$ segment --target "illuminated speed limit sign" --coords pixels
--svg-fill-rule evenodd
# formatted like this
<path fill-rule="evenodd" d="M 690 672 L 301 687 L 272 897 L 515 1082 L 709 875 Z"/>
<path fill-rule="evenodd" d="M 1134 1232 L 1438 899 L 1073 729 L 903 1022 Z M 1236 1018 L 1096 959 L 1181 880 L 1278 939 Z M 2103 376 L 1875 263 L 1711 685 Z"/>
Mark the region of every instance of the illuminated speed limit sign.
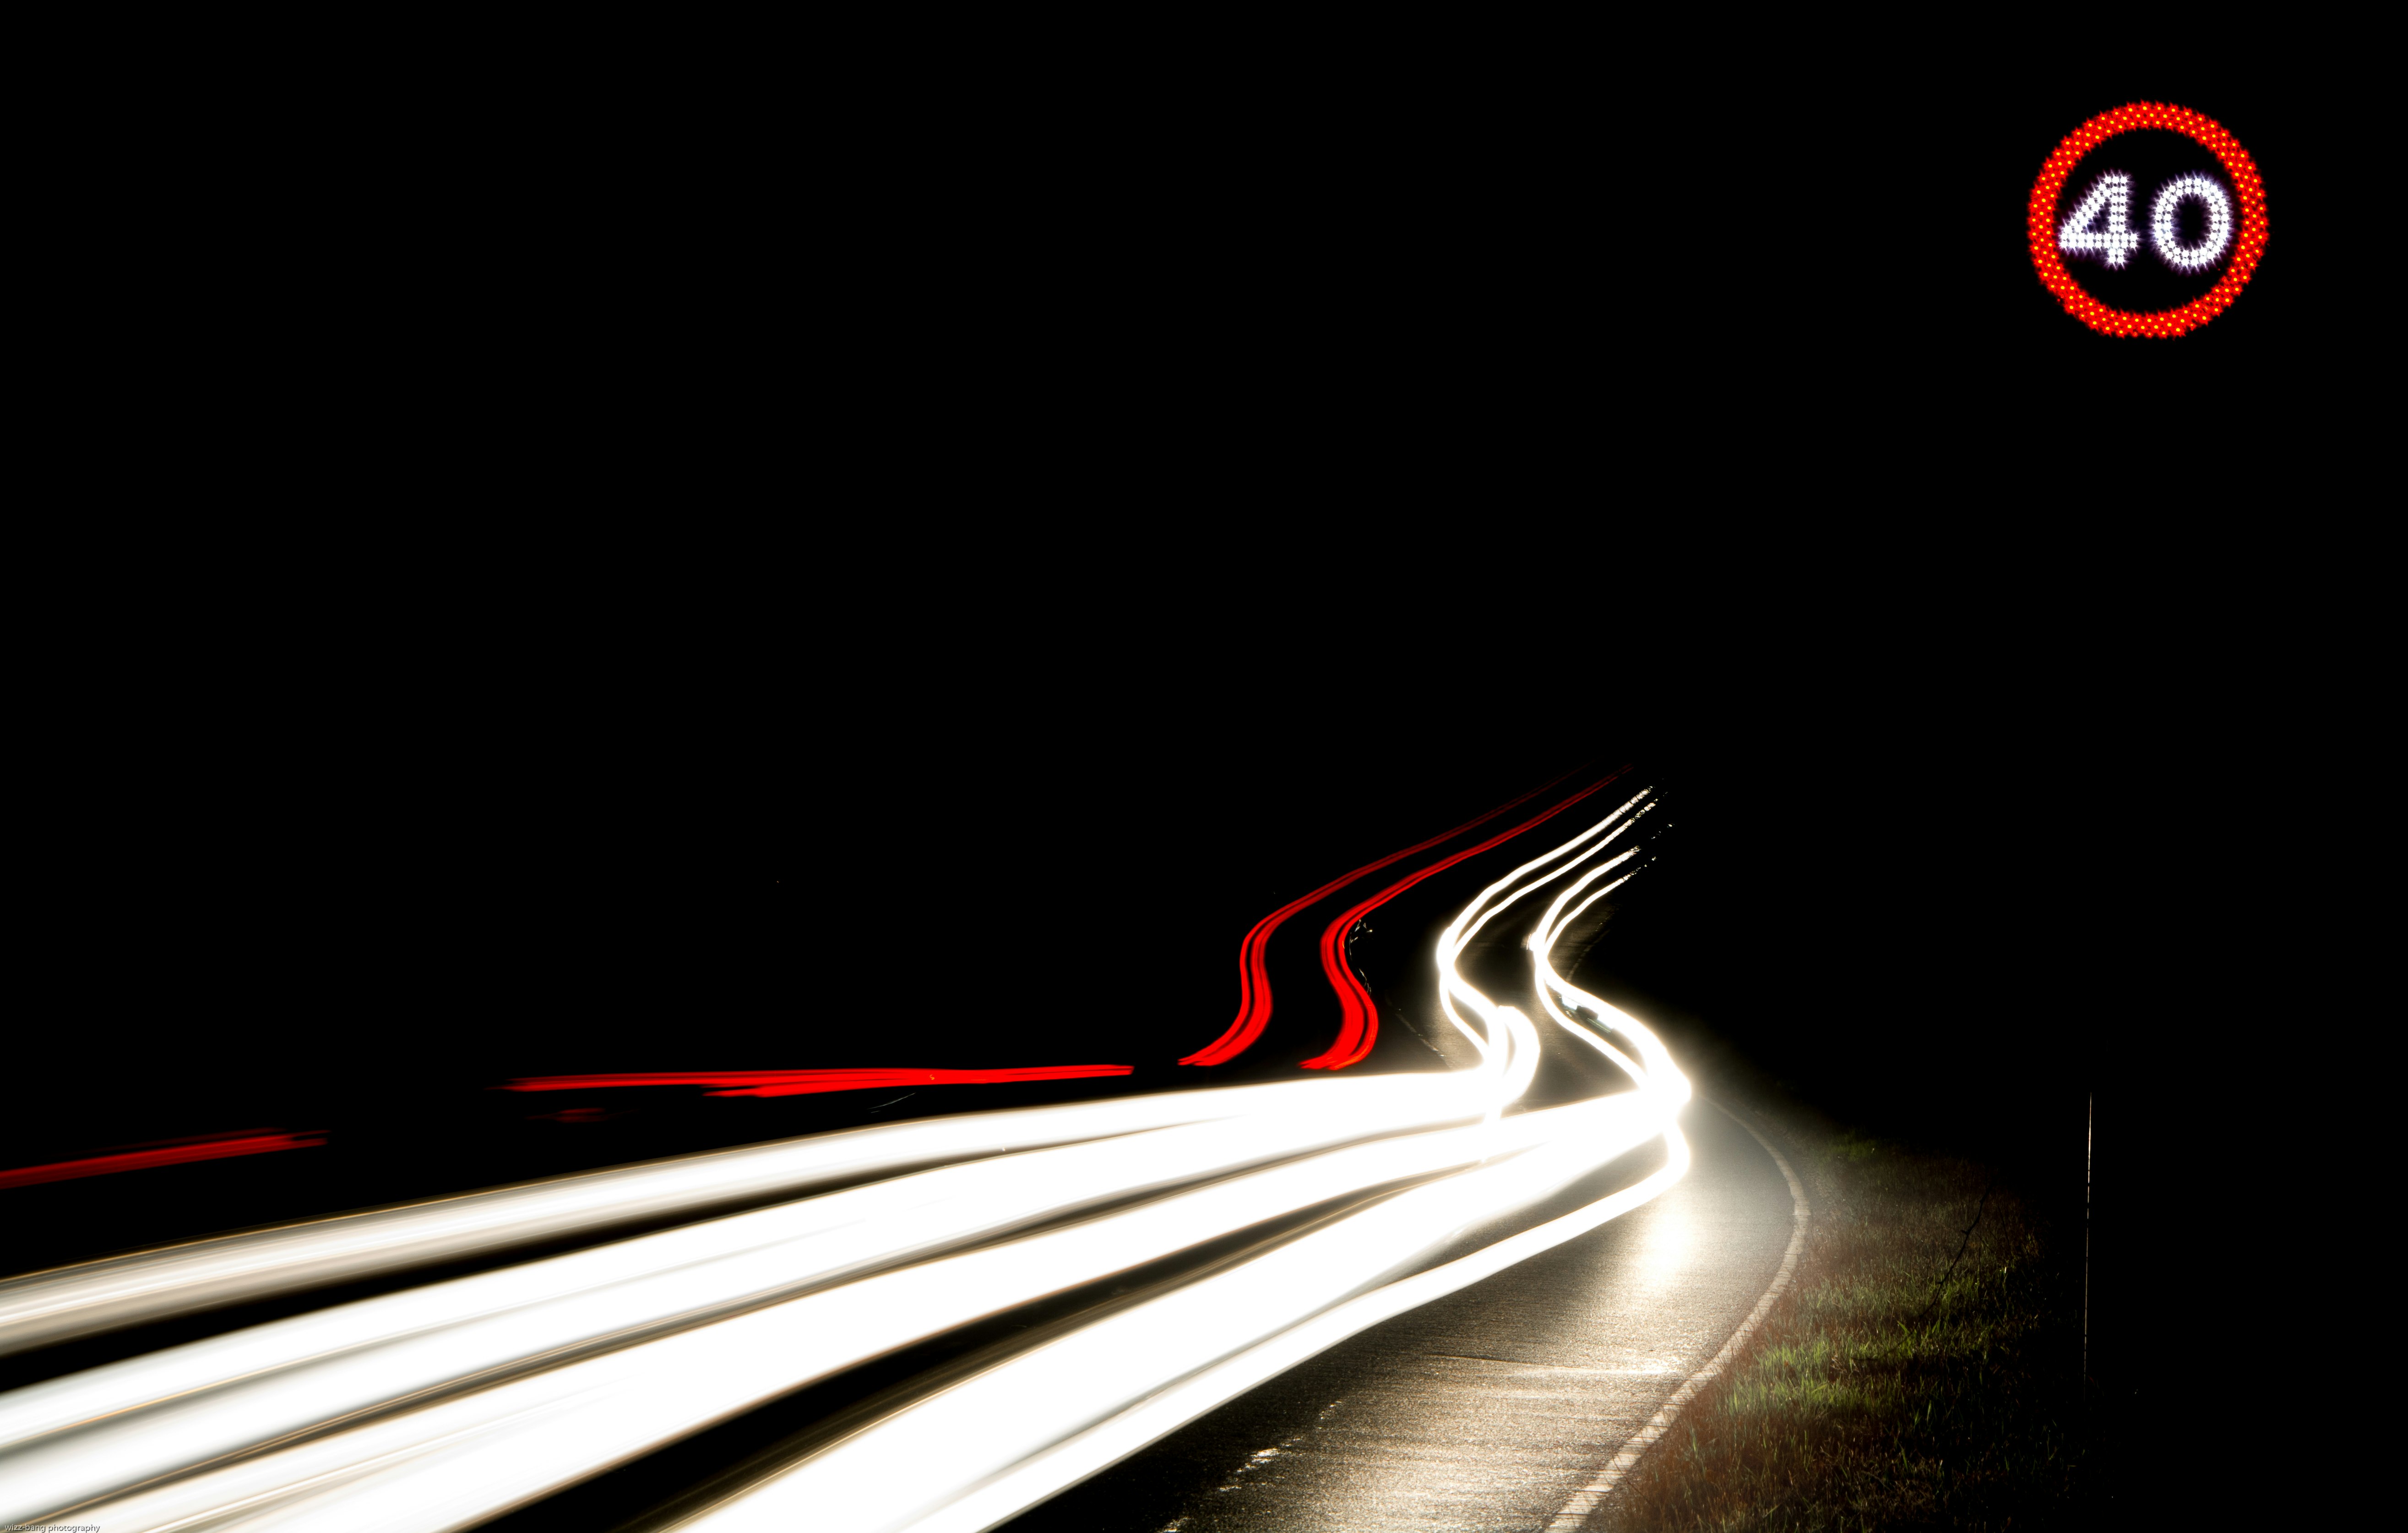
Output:
<path fill-rule="evenodd" d="M 2069 312 L 2100 334 L 2173 338 L 2205 324 L 2233 302 L 2262 257 L 2268 236 L 2265 191 L 2250 156 L 2223 126 L 2200 113 L 2165 103 L 2130 104 L 2093 118 L 2065 138 L 2043 166 L 2028 204 L 2028 241 L 2038 277 Z"/>

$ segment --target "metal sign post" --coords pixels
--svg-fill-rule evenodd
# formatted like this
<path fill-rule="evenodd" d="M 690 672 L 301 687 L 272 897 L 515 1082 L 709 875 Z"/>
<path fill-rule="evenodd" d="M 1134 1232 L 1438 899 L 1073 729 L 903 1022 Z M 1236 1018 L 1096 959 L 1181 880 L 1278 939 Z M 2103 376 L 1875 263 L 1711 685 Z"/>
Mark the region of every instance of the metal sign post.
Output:
<path fill-rule="evenodd" d="M 2090 1290 L 2092 1165 L 2095 1127 L 2095 1092 L 2086 1097 L 2086 1124 L 2085 1240 L 2082 1334 L 2082 1377 L 2086 1385 L 2088 1378 L 2087 1364 L 2089 1294 Z"/>

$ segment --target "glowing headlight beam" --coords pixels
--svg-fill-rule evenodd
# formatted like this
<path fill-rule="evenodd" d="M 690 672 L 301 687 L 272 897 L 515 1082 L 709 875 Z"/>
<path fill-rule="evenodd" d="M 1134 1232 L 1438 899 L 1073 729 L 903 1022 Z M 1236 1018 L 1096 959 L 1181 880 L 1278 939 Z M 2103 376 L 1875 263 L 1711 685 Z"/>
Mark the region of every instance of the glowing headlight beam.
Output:
<path fill-rule="evenodd" d="M 1283 1082 L 915 1121 L 587 1173 L 108 1258 L 0 1281 L 0 1355 L 133 1324 L 663 1217 L 710 1212 L 948 1162 L 1218 1118 L 1236 1118 L 1285 1100 L 1321 1102 L 1316 1082 Z M 1405 1122 L 1423 1110 L 1444 1114 L 1444 1106 L 1407 1106 L 1398 1099 Z M 1398 1085 L 1348 1081 L 1376 1097 Z"/>
<path fill-rule="evenodd" d="M 1540 888 L 1569 872 L 1636 823 L 1636 817 L 1626 822 L 1623 817 L 1648 798 L 1653 789 L 1643 789 L 1577 837 L 1519 866 L 1489 885 L 1446 929 L 1441 950 L 1447 955 L 1441 962 L 1451 964 L 1492 919 Z M 1516 888 L 1516 881 L 1547 865 L 1570 858 L 1564 865 Z"/>
<path fill-rule="evenodd" d="M 1534 987 L 1547 1014 L 1567 1031 L 1633 1076 L 1642 1092 L 1661 1094 L 1675 1105 L 1691 1099 L 1692 1086 L 1659 1038 L 1637 1019 L 1564 980 L 1552 967 L 1552 949 L 1574 917 L 1567 916 L 1557 923 L 1552 937 L 1531 948 Z M 1566 1005 L 1584 1010 L 1606 1022 L 1638 1046 L 1643 1063 L 1636 1062 L 1567 1013 Z M 1590 903 L 1625 880 L 1618 880 L 1592 897 Z"/>
<path fill-rule="evenodd" d="M 429 1528 L 465 1524 L 399 1520 L 399 1509 L 433 1497 L 453 1516 L 483 1518 L 845 1367 L 1054 1293 L 1134 1267 L 1213 1237 L 1369 1188 L 1468 1166 L 1484 1188 L 1515 1185 L 1503 1171 L 1536 1154 L 1538 1166 L 1562 1168 L 1566 1148 L 1641 1142 L 1663 1127 L 1640 1103 L 1626 1096 L 1467 1127 L 1357 1144 L 1017 1240 L 870 1277 L 549 1370 L 421 1410 L 99 1503 L 43 1498 L 38 1490 L 66 1483 L 77 1438 L 36 1467 L 15 1455 L 0 1478 L 8 1513 L 32 1505 L 117 1529 L 143 1529 L 222 1511 L 248 1497 L 281 1495 L 340 1476 L 342 1503 L 370 1521 L 343 1526 Z M 1420 1205 L 1447 1209 L 1448 1231 L 1498 1206 L 1486 1193 Z M 480 1435 L 467 1447 L 444 1447 L 440 1475 L 414 1461 L 472 1429 Z M 1359 1247 L 1349 1261 L 1385 1247 Z M 503 1422 L 536 1424 L 504 1433 Z"/>
<path fill-rule="evenodd" d="M 1441 1012 L 1457 1031 L 1475 1044 L 1483 1057 L 1482 1068 L 1501 1077 L 1505 1063 L 1502 1052 L 1490 1045 L 1498 1025 L 1494 1005 L 1463 977 L 1455 966 L 1467 946 L 1490 920 L 1527 894 L 1571 869 L 1621 832 L 1612 829 L 1653 791 L 1644 789 L 1574 838 L 1507 873 L 1484 888 L 1440 934 L 1436 959 Z M 1483 1018 L 1484 1031 L 1475 1034 L 1456 1008 L 1457 1002 L 1471 1007 Z M 1570 857 L 1563 867 L 1527 883 L 1518 883 L 1531 873 Z"/>
<path fill-rule="evenodd" d="M 1563 1133 L 1523 1156 L 1404 1193 L 1263 1256 L 1088 1326 L 958 1383 L 835 1445 L 690 1526 L 718 1533 L 817 1525 L 866 1530 L 982 1527 L 1065 1484 L 1061 1464 L 1044 1465 L 1091 1433 L 1106 1432 L 1117 1456 L 1202 1411 L 1261 1375 L 1264 1361 L 1283 1367 L 1401 1309 L 1434 1298 L 1604 1222 L 1670 1185 L 1678 1166 L 1512 1242 L 1492 1256 L 1386 1291 L 1465 1228 L 1499 1210 L 1524 1207 L 1671 1127 L 1654 1101 L 1628 1098 L 1614 1130 Z M 1140 1430 L 1111 1431 L 1117 1419 L 1140 1411 Z"/>
<path fill-rule="evenodd" d="M 1359 920 L 1398 895 L 1439 873 L 1517 837 L 1605 788 L 1624 774 L 1626 766 L 1521 824 L 1482 843 L 1461 850 L 1419 870 L 1342 913 L 1325 929 L 1319 946 L 1322 966 L 1341 1005 L 1341 1024 L 1339 1035 L 1326 1052 L 1302 1062 L 1302 1068 L 1340 1070 L 1367 1058 L 1377 1038 L 1377 1010 L 1367 990 L 1347 963 L 1341 947 L 1345 935 Z"/>
<path fill-rule="evenodd" d="M 1632 872 L 1592 892 L 1561 917 L 1544 935 L 1544 946 L 1551 948 L 1559 941 L 1564 931 L 1576 921 L 1590 908 L 1636 874 Z"/>
<path fill-rule="evenodd" d="M 1138 1406 L 1008 1469 L 913 1525 L 917 1533 L 974 1533 L 1073 1485 L 1232 1398 L 1364 1329 L 1445 1295 L 1576 1237 L 1655 1198 L 1686 1173 L 1692 1158 L 1684 1137 L 1676 1127 L 1665 1129 L 1669 1163 L 1642 1181 L 1573 1212 L 1441 1265 L 1360 1295 L 1224 1362 L 1163 1389 Z M 731 1516 L 724 1531 L 716 1517 L 706 1517 L 690 1526 L 729 1533 L 745 1523 Z"/>
<path fill-rule="evenodd" d="M 283 1437 L 324 1420 L 367 1410 L 494 1371 L 689 1325 L 1109 1203 L 1393 1130 L 1394 1099 L 1313 1112 L 1192 1124 L 955 1165 L 308 1314 L 129 1360 L 0 1396 L 0 1507 L 21 1511 L 66 1506 Z"/>

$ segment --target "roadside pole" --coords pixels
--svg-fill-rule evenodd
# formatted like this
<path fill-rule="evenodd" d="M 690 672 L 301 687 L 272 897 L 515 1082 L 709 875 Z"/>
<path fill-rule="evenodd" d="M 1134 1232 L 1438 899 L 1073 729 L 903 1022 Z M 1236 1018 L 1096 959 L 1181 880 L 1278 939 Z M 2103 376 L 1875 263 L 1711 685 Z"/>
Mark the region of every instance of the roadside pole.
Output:
<path fill-rule="evenodd" d="M 2086 1121 L 2085 1241 L 2082 1334 L 2082 1379 L 2086 1386 L 2088 1381 L 2087 1361 L 2089 1296 L 2090 1291 L 2092 1169 L 2095 1129 L 2095 1092 L 2086 1096 Z"/>

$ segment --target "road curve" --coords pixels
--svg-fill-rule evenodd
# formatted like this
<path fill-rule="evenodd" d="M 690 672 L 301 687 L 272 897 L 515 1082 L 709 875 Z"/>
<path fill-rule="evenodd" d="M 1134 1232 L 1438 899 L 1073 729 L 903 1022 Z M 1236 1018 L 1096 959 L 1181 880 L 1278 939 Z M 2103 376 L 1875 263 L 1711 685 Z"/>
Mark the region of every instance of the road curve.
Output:
<path fill-rule="evenodd" d="M 1793 1198 L 1778 1166 L 1747 1131 L 1715 1107 L 1693 1100 L 1681 1118 L 1695 1158 L 1689 1173 L 1656 1200 L 1581 1237 L 1445 1298 L 1366 1331 L 1006 1525 L 1012 1533 L 1089 1533 L 1097 1527 L 1182 1533 L 1528 1533 L 1544 1527 L 1692 1373 L 1713 1356 L 1773 1279 L 1792 1234 Z M 1610 1498 L 1590 1523 L 1608 1526 Z"/>
<path fill-rule="evenodd" d="M 771 1529 L 795 1524 L 976 1533 L 1069 1489 L 1093 1526 L 1141 1526 L 1153 1513 L 1119 1505 L 1132 1471 L 1203 1424 L 1284 1400 L 1399 1325 L 1410 1339 L 1267 1443 L 1250 1427 L 1242 1462 L 1191 1486 L 1158 1526 L 1226 1511 L 1247 1476 L 1318 1450 L 1331 1474 L 1284 1498 L 1303 1526 L 1384 1526 L 1407 1507 L 1414 1526 L 1542 1525 L 1727 1336 L 1770 1276 L 1750 1265 L 1745 1176 L 1723 1120 L 1696 1110 L 1707 1200 L 1693 1192 L 1600 1245 L 1599 1229 L 1680 1187 L 1699 1154 L 1674 1124 L 1690 1086 L 1646 1024 L 1565 981 L 1550 962 L 1575 920 L 1635 872 L 1629 832 L 1653 807 L 1645 788 L 1559 843 L 1519 846 L 1424 950 L 1427 992 L 1447 1025 L 1420 1037 L 1445 1069 L 1191 1091 L 905 1125 L 589 1176 L 171 1250 L 36 1276 L 21 1327 L 125 1325 L 122 1304 L 220 1305 L 223 1261 L 252 1290 L 319 1282 L 325 1258 L 419 1265 L 426 1239 L 505 1240 L 624 1214 L 630 1179 L 692 1215 L 767 1194 L 769 1206 L 294 1315 L 51 1379 L 0 1396 L 0 1508 L 157 1531 L 198 1526 L 453 1533 L 610 1475 L 770 1404 L 896 1354 L 920 1355 L 923 1371 L 659 1508 L 681 1526 Z M 1364 1006 L 1322 1068 L 1341 1068 L 1378 1041 L 1367 987 Z M 1486 852 L 1604 788 L 1611 776 L 1424 873 Z M 981 1344 L 982 1328 L 1061 1305 L 1060 1319 Z M 1770 1180 L 1768 1263 L 1789 1236 L 1778 1179 Z M 834 1169 L 871 1179 L 819 1192 Z M 958 1335 L 967 1352 L 914 1353 Z"/>

